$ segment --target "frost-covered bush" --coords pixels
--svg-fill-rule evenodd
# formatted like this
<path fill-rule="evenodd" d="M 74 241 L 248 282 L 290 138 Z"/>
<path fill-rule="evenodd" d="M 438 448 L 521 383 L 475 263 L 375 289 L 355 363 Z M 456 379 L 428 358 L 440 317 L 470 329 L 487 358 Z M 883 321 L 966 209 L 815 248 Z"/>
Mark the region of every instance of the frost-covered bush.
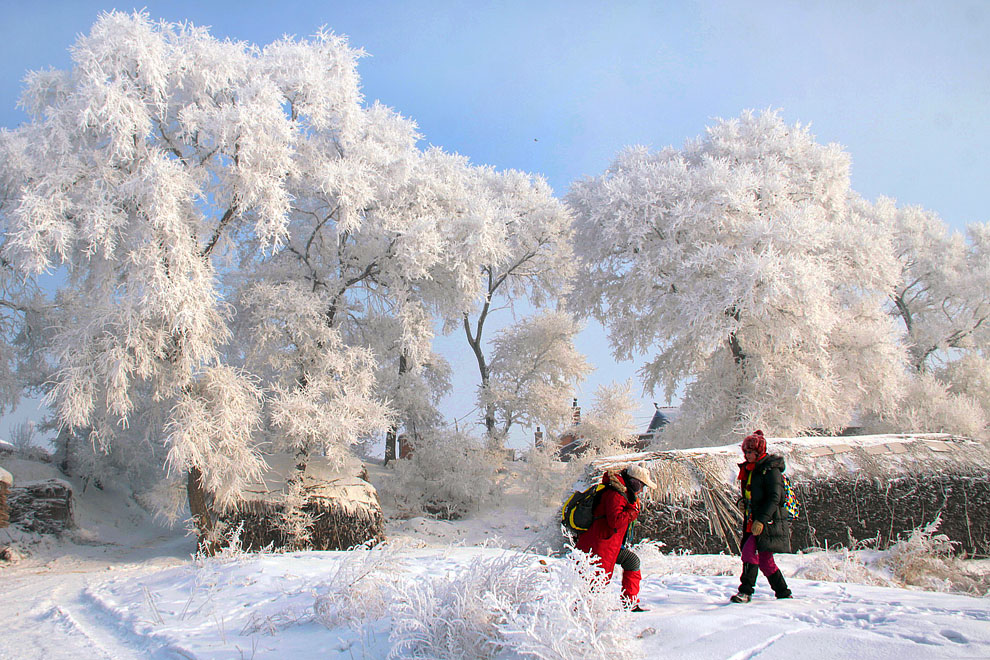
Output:
<path fill-rule="evenodd" d="M 739 560 L 738 556 L 722 555 L 692 555 L 688 553 L 663 553 L 659 548 L 664 544 L 650 540 L 644 540 L 632 547 L 633 551 L 637 553 L 640 557 L 644 574 L 655 575 L 662 575 L 674 573 L 686 575 L 707 575 L 711 576 L 728 575 L 736 575 L 739 571 Z"/>
<path fill-rule="evenodd" d="M 519 475 L 520 485 L 528 495 L 527 504 L 531 513 L 545 506 L 559 506 L 570 492 L 573 484 L 583 471 L 583 464 L 575 461 L 564 462 L 560 460 L 556 443 L 548 442 L 539 447 L 534 447 L 529 450 L 525 464 Z"/>
<path fill-rule="evenodd" d="M 489 658 L 502 651 L 535 658 L 565 660 L 618 657 L 628 651 L 626 638 L 621 629 L 620 598 L 588 556 L 577 552 L 559 561 L 538 561 L 531 555 L 507 555 L 494 559 L 479 559 L 458 573 L 441 579 L 409 581 L 397 586 L 393 614 L 392 648 L 389 658 L 421 657 L 436 658 Z"/>
<path fill-rule="evenodd" d="M 226 564 L 239 563 L 250 557 L 252 553 L 245 549 L 241 538 L 243 533 L 243 522 L 235 525 L 219 520 L 216 525 L 211 528 L 209 536 L 204 539 L 204 543 L 199 544 L 194 559 L 194 564 L 198 569 L 207 571 L 216 569 Z M 261 552 L 270 552 L 270 549 L 266 549 Z"/>
<path fill-rule="evenodd" d="M 939 516 L 932 522 L 914 529 L 906 538 L 902 538 L 888 549 L 879 562 L 880 566 L 889 571 L 894 579 L 901 584 L 920 587 L 932 591 L 957 591 L 984 596 L 990 589 L 985 578 L 981 579 L 969 574 L 962 561 L 955 556 L 955 547 L 959 544 L 936 532 L 941 522 Z"/>
<path fill-rule="evenodd" d="M 811 580 L 885 586 L 896 586 L 893 582 L 872 570 L 862 561 L 856 552 L 844 548 L 838 551 L 826 551 L 812 555 L 810 560 L 795 571 L 794 577 Z"/>
<path fill-rule="evenodd" d="M 456 574 L 434 579 L 408 581 L 396 586 L 393 607 L 392 651 L 389 658 L 421 657 L 438 658 L 489 658 L 498 650 L 497 634 L 499 624 L 503 622 L 501 608 L 508 602 L 516 605 L 538 597 L 538 587 L 527 566 L 535 561 L 532 557 L 508 555 L 495 560 L 477 559 Z"/>
<path fill-rule="evenodd" d="M 590 555 L 575 551 L 562 560 L 548 564 L 546 572 L 533 575 L 541 590 L 540 598 L 514 606 L 506 601 L 500 604 L 506 621 L 498 627 L 503 646 L 523 656 L 552 660 L 607 659 L 626 656 L 630 650 L 628 638 L 624 631 L 618 587 L 614 581 L 610 584 Z"/>
<path fill-rule="evenodd" d="M 884 551 L 843 549 L 836 551 L 832 550 L 806 555 L 806 561 L 795 571 L 794 576 L 802 579 L 896 587 L 917 587 L 932 591 L 966 593 L 981 596 L 990 595 L 990 576 L 979 574 L 954 554 L 956 544 L 945 535 L 936 533 L 941 520 L 937 518 L 931 523 L 918 527 Z"/>
<path fill-rule="evenodd" d="M 318 595 L 314 604 L 314 611 L 317 621 L 331 629 L 343 624 L 355 626 L 383 617 L 387 613 L 389 602 L 389 585 L 394 584 L 402 572 L 398 559 L 397 546 L 385 543 L 372 547 L 354 548 L 346 553 L 333 576 L 318 588 Z"/>
<path fill-rule="evenodd" d="M 401 512 L 414 515 L 424 512 L 442 519 L 458 519 L 489 501 L 497 491 L 496 474 L 500 459 L 486 449 L 481 441 L 465 433 L 459 432 L 441 431 L 430 437 L 420 437 L 414 441 L 414 450 L 410 458 L 396 461 L 394 476 L 375 486 L 383 498 L 391 502 Z"/>
<path fill-rule="evenodd" d="M 288 541 L 286 546 L 290 549 L 302 550 L 311 548 L 312 531 L 314 523 L 313 514 L 305 510 L 308 499 L 301 480 L 293 479 L 287 483 L 287 489 L 283 496 L 282 501 L 281 511 L 278 515 L 277 523 L 278 527 Z"/>

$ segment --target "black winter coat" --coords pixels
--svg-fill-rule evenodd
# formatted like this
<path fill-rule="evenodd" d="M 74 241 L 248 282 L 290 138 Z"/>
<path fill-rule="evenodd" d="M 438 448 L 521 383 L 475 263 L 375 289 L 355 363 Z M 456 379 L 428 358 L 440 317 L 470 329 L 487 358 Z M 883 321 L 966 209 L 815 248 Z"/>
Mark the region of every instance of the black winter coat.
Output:
<path fill-rule="evenodd" d="M 784 505 L 784 491 L 782 475 L 785 469 L 784 459 L 778 455 L 767 455 L 757 463 L 752 473 L 750 484 L 751 499 L 749 505 L 750 515 L 754 521 L 758 520 L 764 524 L 764 531 L 757 537 L 757 550 L 762 552 L 783 553 L 790 553 L 790 529 Z"/>

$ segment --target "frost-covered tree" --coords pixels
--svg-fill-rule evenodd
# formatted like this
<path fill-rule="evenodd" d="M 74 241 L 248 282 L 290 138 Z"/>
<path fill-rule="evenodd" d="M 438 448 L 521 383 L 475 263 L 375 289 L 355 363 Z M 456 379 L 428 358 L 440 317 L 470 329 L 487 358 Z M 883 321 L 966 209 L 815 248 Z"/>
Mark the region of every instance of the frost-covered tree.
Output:
<path fill-rule="evenodd" d="M 965 233 L 953 232 L 935 213 L 916 207 L 898 208 L 893 200 L 882 197 L 875 205 L 863 205 L 863 210 L 881 229 L 892 234 L 895 254 L 900 270 L 896 285 L 890 295 L 890 312 L 900 325 L 909 358 L 909 385 L 905 399 L 898 407 L 898 413 L 886 422 L 885 427 L 902 425 L 901 430 L 950 431 L 969 434 L 979 433 L 990 416 L 990 396 L 986 375 L 990 369 L 990 224 L 970 224 Z M 980 411 L 963 411 L 976 403 Z"/>
<path fill-rule="evenodd" d="M 368 187 L 390 185 L 385 178 L 369 183 L 337 159 L 326 159 L 327 148 L 375 161 L 375 140 L 361 137 L 393 130 L 382 107 L 363 108 L 358 88 L 355 51 L 340 37 L 324 32 L 307 41 L 284 39 L 264 48 L 212 38 L 205 29 L 186 24 L 154 23 L 144 14 L 105 13 L 72 49 L 72 69 L 31 73 L 21 102 L 31 119 L 2 142 L 1 167 L 16 172 L 17 185 L 4 212 L 8 233 L 4 256 L 25 273 L 58 270 L 52 350 L 58 369 L 51 394 L 60 423 L 71 429 L 86 429 L 89 443 L 110 452 L 120 444 L 147 442 L 166 449 L 171 473 L 185 474 L 194 515 L 203 528 L 210 508 L 236 504 L 243 488 L 263 467 L 263 453 L 275 448 L 258 430 L 275 426 L 288 446 L 344 444 L 382 427 L 383 418 L 368 393 L 368 355 L 347 346 L 327 316 L 338 311 L 276 279 L 266 285 L 244 275 L 276 253 L 307 248 L 293 223 L 307 213 L 316 214 L 301 186 L 342 190 L 341 198 L 360 200 Z M 291 298 L 257 316 L 257 333 L 231 337 L 232 302 L 256 305 L 280 293 Z M 294 326 L 276 340 L 271 325 Z"/>
<path fill-rule="evenodd" d="M 486 169 L 481 171 L 478 186 L 481 222 L 474 233 L 461 235 L 454 243 L 454 271 L 458 289 L 473 297 L 472 307 L 459 315 L 467 341 L 475 356 L 479 370 L 481 392 L 489 388 L 491 373 L 484 332 L 489 316 L 502 304 L 510 305 L 525 300 L 537 308 L 543 308 L 550 301 L 560 300 L 567 290 L 573 267 L 571 243 L 571 217 L 562 203 L 552 196 L 552 191 L 543 179 L 516 171 L 498 172 Z M 494 402 L 489 401 L 484 410 L 484 422 L 487 436 L 492 445 L 500 445 Z"/>
<path fill-rule="evenodd" d="M 600 456 L 619 453 L 628 448 L 630 441 L 635 439 L 637 430 L 633 413 L 636 408 L 636 403 L 632 396 L 632 382 L 600 385 L 596 390 L 591 404 L 574 433 L 583 440 L 585 446 L 588 450 L 583 457 L 585 461 Z"/>
<path fill-rule="evenodd" d="M 377 395 L 395 402 L 399 416 L 388 437 L 393 442 L 400 423 L 410 430 L 438 417 L 434 404 L 446 387 L 444 361 L 432 351 L 433 318 L 444 310 L 466 308 L 448 274 L 452 240 L 472 235 L 479 223 L 471 192 L 479 175 L 463 158 L 446 154 L 438 149 L 417 150 L 416 124 L 377 104 L 357 115 L 361 129 L 344 136 L 331 135 L 309 140 L 304 158 L 289 184 L 292 200 L 286 248 L 256 266 L 245 279 L 265 281 L 292 281 L 310 291 L 315 305 L 321 306 L 324 324 L 339 331 L 348 345 L 373 347 L 380 368 L 376 386 Z"/>
<path fill-rule="evenodd" d="M 575 387 L 591 369 L 584 356 L 575 349 L 574 338 L 582 327 L 568 314 L 560 311 L 536 314 L 498 332 L 492 342 L 492 355 L 489 365 L 489 384 L 480 393 L 482 408 L 494 408 L 498 437 L 505 438 L 514 423 L 529 426 L 540 424 L 551 434 L 559 432 L 572 413 L 568 402 L 572 399 Z"/>
<path fill-rule="evenodd" d="M 33 394 L 42 394 L 50 373 L 50 367 L 43 349 L 50 323 L 46 317 L 48 306 L 44 300 L 37 279 L 18 271 L 5 253 L 5 248 L 10 239 L 9 215 L 16 202 L 19 188 L 23 182 L 23 162 L 17 156 L 26 145 L 20 135 L 0 128 L 0 154 L 7 154 L 0 169 L 0 413 L 14 409 L 26 389 Z"/>
<path fill-rule="evenodd" d="M 970 224 L 965 234 L 949 231 L 948 227 L 936 214 L 917 207 L 897 208 L 892 200 L 880 199 L 873 209 L 880 223 L 893 233 L 895 253 L 900 267 L 900 276 L 892 296 L 894 311 L 906 334 L 911 367 L 920 372 L 928 371 L 951 359 L 950 352 L 954 349 L 961 351 L 986 347 L 990 341 L 990 224 Z"/>
<path fill-rule="evenodd" d="M 576 215 L 576 248 L 582 268 L 572 300 L 575 310 L 595 316 L 607 326 L 615 356 L 629 360 L 637 352 L 654 353 L 641 372 L 648 390 L 663 386 L 668 399 L 683 385 L 683 412 L 677 424 L 676 442 L 718 442 L 734 431 L 759 427 L 789 434 L 813 427 L 832 429 L 845 425 L 858 405 L 880 410 L 895 401 L 901 359 L 893 328 L 881 307 L 898 273 L 887 237 L 850 205 L 849 158 L 837 145 L 819 145 L 806 127 L 786 125 L 777 113 L 767 111 L 717 123 L 681 150 L 633 148 L 623 151 L 602 176 L 577 182 L 566 199 Z"/>

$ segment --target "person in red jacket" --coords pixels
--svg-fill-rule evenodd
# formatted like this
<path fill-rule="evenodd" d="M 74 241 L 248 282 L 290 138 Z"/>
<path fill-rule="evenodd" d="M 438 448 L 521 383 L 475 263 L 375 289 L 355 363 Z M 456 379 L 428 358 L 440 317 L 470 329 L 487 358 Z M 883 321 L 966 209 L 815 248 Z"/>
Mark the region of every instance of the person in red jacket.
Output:
<path fill-rule="evenodd" d="M 646 469 L 637 463 L 619 472 L 605 472 L 601 482 L 607 487 L 598 494 L 599 500 L 594 507 L 594 520 L 590 528 L 578 536 L 575 548 L 595 556 L 598 564 L 610 580 L 617 562 L 622 568 L 622 595 L 627 609 L 636 612 L 646 611 L 640 606 L 638 597 L 641 579 L 640 562 L 639 557 L 625 546 L 626 537 L 631 524 L 637 519 L 640 510 L 639 495 L 644 487 L 656 488 Z"/>

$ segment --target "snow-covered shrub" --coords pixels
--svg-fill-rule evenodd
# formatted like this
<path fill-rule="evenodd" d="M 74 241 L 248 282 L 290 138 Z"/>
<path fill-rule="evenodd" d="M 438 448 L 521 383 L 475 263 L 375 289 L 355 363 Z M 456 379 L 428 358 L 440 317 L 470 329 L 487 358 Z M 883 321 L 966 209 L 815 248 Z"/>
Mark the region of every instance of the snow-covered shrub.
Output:
<path fill-rule="evenodd" d="M 287 484 L 287 489 L 282 498 L 282 507 L 278 517 L 278 527 L 287 538 L 287 548 L 299 550 L 311 548 L 311 541 L 314 522 L 312 514 L 304 510 L 307 499 L 301 479 L 290 479 Z"/>
<path fill-rule="evenodd" d="M 971 352 L 954 361 L 948 363 L 936 371 L 937 378 L 948 384 L 950 392 L 957 394 L 966 394 L 979 405 L 984 418 L 990 422 L 990 358 Z"/>
<path fill-rule="evenodd" d="M 431 437 L 419 437 L 414 442 L 414 452 L 409 459 L 395 461 L 395 476 L 376 486 L 383 498 L 391 501 L 397 509 L 415 515 L 424 512 L 442 519 L 458 519 L 492 499 L 497 489 L 496 472 L 500 459 L 486 449 L 481 441 L 463 432 L 442 431 Z"/>
<path fill-rule="evenodd" d="M 541 596 L 528 602 L 515 604 L 505 601 L 498 603 L 506 621 L 498 626 L 502 646 L 523 656 L 549 660 L 607 659 L 626 656 L 630 649 L 622 624 L 621 601 L 616 580 L 610 583 L 590 555 L 575 551 L 564 558 L 547 565 L 546 572 L 535 574 Z"/>
<path fill-rule="evenodd" d="M 886 586 L 897 586 L 891 581 L 873 571 L 862 561 L 856 552 L 845 548 L 838 551 L 828 550 L 810 555 L 810 560 L 794 572 L 794 577 L 803 579 L 823 581 Z"/>
<path fill-rule="evenodd" d="M 384 543 L 373 547 L 358 547 L 347 552 L 332 577 L 320 586 L 313 608 L 317 621 L 331 629 L 343 624 L 358 626 L 386 615 L 389 603 L 389 585 L 394 584 L 402 572 L 398 559 L 398 548 L 391 544 Z"/>
<path fill-rule="evenodd" d="M 534 446 L 528 452 L 524 468 L 520 473 L 520 484 L 528 494 L 527 507 L 531 513 L 540 508 L 552 505 L 560 505 L 570 490 L 570 485 L 574 478 L 572 466 L 559 460 L 557 444 L 548 442 L 538 447 Z"/>
<path fill-rule="evenodd" d="M 637 553 L 640 557 L 644 574 L 655 575 L 662 575 L 674 573 L 686 575 L 706 575 L 713 576 L 738 574 L 740 566 L 738 557 L 727 555 L 693 555 L 689 553 L 662 553 L 659 548 L 659 543 L 647 540 L 633 546 L 632 550 Z"/>
<path fill-rule="evenodd" d="M 955 556 L 955 547 L 958 543 L 950 540 L 945 534 L 936 533 L 941 521 L 939 516 L 934 521 L 911 531 L 907 538 L 902 538 L 890 547 L 880 560 L 879 565 L 890 572 L 893 578 L 901 584 L 920 587 L 927 590 L 944 592 L 957 591 L 982 595 L 987 593 L 988 585 L 970 575 L 960 559 Z"/>
<path fill-rule="evenodd" d="M 393 608 L 392 650 L 388 658 L 422 657 L 437 658 L 491 658 L 498 649 L 498 626 L 502 621 L 501 604 L 507 602 L 517 604 L 528 601 L 538 596 L 538 581 L 532 579 L 532 571 L 527 566 L 535 561 L 531 556 L 507 555 L 494 559 L 478 558 L 455 574 L 433 579 L 407 581 L 396 586 Z"/>
<path fill-rule="evenodd" d="M 194 557 L 194 563 L 199 569 L 214 568 L 227 564 L 241 562 L 251 555 L 244 547 L 241 540 L 243 529 L 243 523 L 234 526 L 220 520 L 210 529 L 210 536 L 197 546 L 197 551 Z M 194 529 L 190 527 L 190 534 L 196 533 Z M 206 550 L 210 547 L 214 550 Z"/>
<path fill-rule="evenodd" d="M 642 539 L 631 546 L 630 549 L 638 555 L 643 564 L 650 563 L 659 562 L 668 556 L 661 549 L 667 545 L 661 541 L 652 539 Z"/>
<path fill-rule="evenodd" d="M 621 656 L 625 651 L 626 638 L 621 629 L 620 600 L 616 589 L 610 589 L 600 570 L 586 554 L 576 552 L 559 561 L 536 561 L 532 555 L 517 554 L 478 559 L 456 574 L 433 580 L 409 581 L 397 586 L 393 612 L 392 651 L 389 657 L 470 658 L 489 658 L 502 651 L 543 659 L 609 658 Z"/>

